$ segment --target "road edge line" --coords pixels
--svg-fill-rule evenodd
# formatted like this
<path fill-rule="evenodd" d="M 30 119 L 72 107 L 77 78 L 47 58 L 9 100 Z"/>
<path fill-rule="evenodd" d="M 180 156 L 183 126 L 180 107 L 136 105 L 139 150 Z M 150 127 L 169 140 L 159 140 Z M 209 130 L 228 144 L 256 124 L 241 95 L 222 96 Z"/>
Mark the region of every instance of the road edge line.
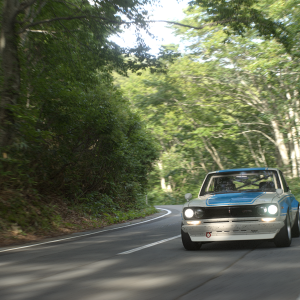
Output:
<path fill-rule="evenodd" d="M 119 229 L 133 226 L 149 222 L 166 216 L 172 213 L 170 210 L 162 208 L 156 208 L 158 209 L 167 211 L 167 213 L 161 216 L 155 218 L 140 222 L 119 227 L 102 230 L 95 232 L 79 235 L 74 236 L 66 238 L 50 241 L 38 243 L 36 244 L 18 247 L 1 250 L 0 249 L 0 253 L 16 250 L 28 248 L 36 246 L 48 244 L 63 241 L 78 238 L 92 235 L 104 232 L 115 230 Z"/>

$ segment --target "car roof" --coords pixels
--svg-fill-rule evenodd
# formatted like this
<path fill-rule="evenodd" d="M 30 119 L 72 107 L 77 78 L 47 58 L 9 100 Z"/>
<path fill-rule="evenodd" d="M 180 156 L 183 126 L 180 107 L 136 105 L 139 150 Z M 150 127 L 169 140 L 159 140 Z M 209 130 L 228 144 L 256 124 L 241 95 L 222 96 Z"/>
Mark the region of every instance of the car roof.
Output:
<path fill-rule="evenodd" d="M 243 171 L 261 171 L 270 170 L 274 170 L 278 171 L 278 169 L 276 168 L 240 168 L 236 169 L 229 169 L 221 170 L 210 172 L 209 173 L 209 174 L 214 173 L 224 173 L 228 172 Z"/>

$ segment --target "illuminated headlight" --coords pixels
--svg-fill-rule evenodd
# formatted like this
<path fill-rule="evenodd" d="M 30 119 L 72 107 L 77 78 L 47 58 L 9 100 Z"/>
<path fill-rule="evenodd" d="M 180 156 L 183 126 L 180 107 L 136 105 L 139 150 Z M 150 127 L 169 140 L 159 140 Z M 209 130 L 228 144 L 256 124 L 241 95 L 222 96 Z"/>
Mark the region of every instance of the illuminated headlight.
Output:
<path fill-rule="evenodd" d="M 268 212 L 273 215 L 277 213 L 278 209 L 276 205 L 270 205 L 268 208 Z"/>
<path fill-rule="evenodd" d="M 259 216 L 273 216 L 277 214 L 278 210 L 278 209 L 277 205 L 271 204 L 264 204 L 266 205 L 261 205 L 257 207 L 257 211 Z"/>
<path fill-rule="evenodd" d="M 184 213 L 186 218 L 192 218 L 194 215 L 194 211 L 191 209 L 186 209 Z"/>

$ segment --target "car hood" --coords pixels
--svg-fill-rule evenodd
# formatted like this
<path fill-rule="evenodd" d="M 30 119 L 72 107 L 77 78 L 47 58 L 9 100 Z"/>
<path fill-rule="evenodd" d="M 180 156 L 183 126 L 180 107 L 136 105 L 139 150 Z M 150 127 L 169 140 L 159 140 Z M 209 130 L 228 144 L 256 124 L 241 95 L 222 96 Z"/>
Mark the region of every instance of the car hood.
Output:
<path fill-rule="evenodd" d="M 224 194 L 208 195 L 204 196 L 194 199 L 189 202 L 189 206 L 220 206 L 243 205 L 248 205 L 264 203 L 270 203 L 277 195 L 276 193 L 254 192 L 243 192 L 239 193 L 232 193 Z"/>

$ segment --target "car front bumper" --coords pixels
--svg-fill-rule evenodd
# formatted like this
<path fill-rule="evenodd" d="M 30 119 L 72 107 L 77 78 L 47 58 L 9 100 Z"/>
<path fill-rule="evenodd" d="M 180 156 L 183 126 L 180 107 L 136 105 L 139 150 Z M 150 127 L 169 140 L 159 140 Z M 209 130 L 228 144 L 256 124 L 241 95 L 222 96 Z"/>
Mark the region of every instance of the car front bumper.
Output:
<path fill-rule="evenodd" d="M 188 225 L 184 224 L 182 227 L 182 230 L 190 235 L 191 240 L 194 242 L 203 242 L 224 241 L 247 240 L 273 239 L 279 231 L 284 225 L 284 219 L 278 217 L 275 221 L 271 222 L 262 222 L 261 219 L 254 220 L 242 219 L 217 219 L 201 220 L 201 225 Z"/>

